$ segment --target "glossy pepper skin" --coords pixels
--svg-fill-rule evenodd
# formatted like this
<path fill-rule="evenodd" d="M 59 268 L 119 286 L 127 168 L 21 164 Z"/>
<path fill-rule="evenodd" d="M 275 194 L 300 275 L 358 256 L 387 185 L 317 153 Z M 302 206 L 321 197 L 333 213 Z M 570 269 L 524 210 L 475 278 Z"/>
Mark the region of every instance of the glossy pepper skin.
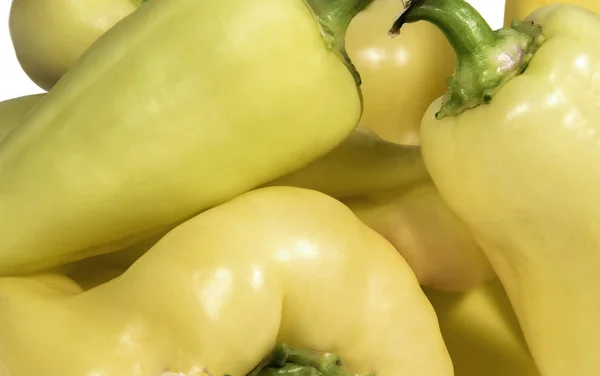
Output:
<path fill-rule="evenodd" d="M 541 376 L 531 356 L 518 321 L 505 291 L 500 282 L 496 279 L 461 293 L 442 292 L 431 289 L 424 290 L 435 310 L 439 321 L 442 334 L 453 362 L 456 376 Z"/>
<path fill-rule="evenodd" d="M 31 95 L 15 98 L 0 102 L 0 142 L 11 132 L 40 101 L 44 96 L 44 94 L 34 94 L 36 95 Z"/>
<path fill-rule="evenodd" d="M 379 192 L 405 188 L 428 179 L 429 175 L 424 165 L 419 148 L 411 146 L 400 145 L 383 139 L 375 134 L 370 128 L 360 124 L 341 144 L 329 153 L 306 166 L 287 175 L 268 183 L 269 186 L 285 185 L 316 190 L 339 199 L 344 198 L 350 198 Z"/>
<path fill-rule="evenodd" d="M 514 29 L 493 34 L 481 17 L 460 1 L 448 0 L 447 2 L 423 1 L 405 13 L 399 21 L 411 22 L 428 18 L 446 30 L 456 30 L 456 34 L 447 33 L 464 65 L 457 72 L 451 94 L 442 105 L 439 100 L 431 106 L 422 123 L 422 149 L 426 165 L 443 198 L 458 216 L 469 226 L 505 287 L 521 323 L 526 339 L 542 376 L 600 375 L 600 358 L 596 355 L 600 344 L 600 236 L 600 200 L 596 197 L 600 187 L 598 134 L 600 130 L 600 50 L 596 41 L 600 31 L 600 16 L 580 7 L 567 5 L 552 5 L 541 8 L 526 18 L 532 23 L 514 24 Z M 491 93 L 491 101 L 471 109 L 459 108 L 456 94 L 467 89 L 473 92 Z M 504 72 L 500 87 L 488 87 L 486 82 L 477 80 L 482 72 Z M 482 56 L 483 51 L 490 58 L 479 66 L 465 64 Z M 497 70 L 512 55 L 512 69 Z M 467 95 L 464 103 L 470 104 L 479 99 Z M 462 14 L 462 21 L 454 18 L 453 14 Z M 475 86 L 466 86 L 462 80 L 467 80 Z"/>
<path fill-rule="evenodd" d="M 347 32 L 346 43 L 348 54 L 361 74 L 364 109 L 360 123 L 367 126 L 384 139 L 393 142 L 408 145 L 420 145 L 419 124 L 422 116 L 431 102 L 444 93 L 446 86 L 446 78 L 454 71 L 456 59 L 448 42 L 437 28 L 427 23 L 416 25 L 391 40 L 381 27 L 382 22 L 390 22 L 402 6 L 402 2 L 397 0 L 375 0 L 367 9 L 357 15 L 351 22 Z"/>
<path fill-rule="evenodd" d="M 411 267 L 421 285 L 443 291 L 467 291 L 495 277 L 489 262 L 467 227 L 446 205 L 430 179 L 410 186 L 344 200 L 345 204 L 366 224 L 390 241 Z"/>
<path fill-rule="evenodd" d="M 445 78 L 452 73 L 455 65 L 455 57 L 449 44 L 438 30 L 431 25 L 421 24 L 390 41 L 385 32 L 381 32 L 381 22 L 398 11 L 399 3 L 393 0 L 377 0 L 351 21 L 345 40 L 349 56 L 361 74 L 364 97 L 362 121 L 384 139 L 401 144 L 419 145 L 418 123 L 431 101 L 443 93 L 445 86 Z M 89 46 L 116 23 L 133 12 L 145 1 L 141 0 L 106 0 L 101 2 L 96 0 L 13 0 L 10 17 L 10 31 L 17 56 L 24 70 L 36 84 L 48 91 L 70 69 Z M 398 84 L 412 89 L 401 92 L 403 97 L 398 99 Z M 397 106 L 397 100 L 401 100 L 404 106 Z"/>
<path fill-rule="evenodd" d="M 45 90 L 50 90 L 56 83 L 76 62 L 83 53 L 102 35 L 119 21 L 137 9 L 146 0 L 12 0 L 9 18 L 9 27 L 11 38 L 17 58 L 22 68 L 32 81 Z"/>
<path fill-rule="evenodd" d="M 423 163 L 419 149 L 386 141 L 377 136 L 365 126 L 360 126 L 342 144 L 331 152 L 300 170 L 269 183 L 269 185 L 282 185 L 314 189 L 344 201 L 361 220 L 390 241 L 406 260 L 415 273 L 420 284 L 446 291 L 465 291 L 495 276 L 487 259 L 465 225 L 445 204 L 431 181 Z"/>
<path fill-rule="evenodd" d="M 123 248 L 169 228 L 195 214 L 306 165 L 336 147 L 355 129 L 362 111 L 356 73 L 343 56 L 343 35 L 350 18 L 370 1 L 347 0 L 327 1 L 226 0 L 217 2 L 176 0 L 149 2 L 104 34 L 81 58 L 29 117 L 0 145 L 0 251 L 0 275 L 28 272 Z"/>
<path fill-rule="evenodd" d="M 558 1 L 554 0 L 507 0 L 505 7 L 505 26 L 510 26 L 513 20 L 517 19 L 521 20 L 527 17 L 531 13 L 541 7 L 557 3 L 576 5 L 586 8 L 596 13 L 600 13 L 600 3 L 596 0 L 562 0 Z"/>
<path fill-rule="evenodd" d="M 444 291 L 466 291 L 495 277 L 488 260 L 466 226 L 445 204 L 430 180 L 409 184 L 406 180 L 391 190 L 375 191 L 358 196 L 343 196 L 350 191 L 363 190 L 368 187 L 372 188 L 377 179 L 366 179 L 380 176 L 383 180 L 388 174 L 377 175 L 391 168 L 389 172 L 393 172 L 396 160 L 402 167 L 406 155 L 397 155 L 398 160 L 392 158 L 394 153 L 380 153 L 385 150 L 392 151 L 394 147 L 402 150 L 404 146 L 393 144 L 393 148 L 376 148 L 369 153 L 370 148 L 356 147 L 373 136 L 357 131 L 353 141 L 347 140 L 341 146 L 346 152 L 337 149 L 323 158 L 289 176 L 275 181 L 281 185 L 313 189 L 330 195 L 341 194 L 343 203 L 350 208 L 359 219 L 389 241 L 409 264 L 420 285 Z M 123 271 L 152 245 L 148 240 L 128 249 L 75 262 L 53 269 L 75 279 L 86 288 L 111 278 Z M 361 169 L 363 159 L 379 163 L 371 169 Z M 405 169 L 399 169 L 389 182 L 411 176 L 401 176 Z"/>
<path fill-rule="evenodd" d="M 0 313 L 0 358 L 4 376 L 26 376 L 45 374 L 80 376 L 92 372 L 123 375 L 155 376 L 167 371 L 195 376 L 194 370 L 208 369 L 214 375 L 246 375 L 279 342 L 315 351 L 334 351 L 341 356 L 348 369 L 358 374 L 443 376 L 452 375 L 452 366 L 441 337 L 434 312 L 408 266 L 387 241 L 363 224 L 339 201 L 318 192 L 298 188 L 270 187 L 250 192 L 203 213 L 172 230 L 119 278 L 85 292 L 69 279 L 55 276 L 29 277 L 9 277 L 0 279 L 0 299 L 4 307 Z"/>

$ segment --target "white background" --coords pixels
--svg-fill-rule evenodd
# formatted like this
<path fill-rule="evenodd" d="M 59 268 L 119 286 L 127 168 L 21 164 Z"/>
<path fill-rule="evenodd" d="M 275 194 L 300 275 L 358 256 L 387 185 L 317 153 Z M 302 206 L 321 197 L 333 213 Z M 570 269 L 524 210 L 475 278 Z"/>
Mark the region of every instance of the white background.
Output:
<path fill-rule="evenodd" d="M 0 101 L 20 96 L 42 92 L 42 90 L 29 80 L 20 67 L 17 61 L 12 48 L 8 27 L 8 19 L 11 1 L 9 0 L 0 0 Z M 494 29 L 502 27 L 504 6 L 504 0 L 467 0 L 480 11 Z M 401 4 L 401 0 L 397 1 Z"/>

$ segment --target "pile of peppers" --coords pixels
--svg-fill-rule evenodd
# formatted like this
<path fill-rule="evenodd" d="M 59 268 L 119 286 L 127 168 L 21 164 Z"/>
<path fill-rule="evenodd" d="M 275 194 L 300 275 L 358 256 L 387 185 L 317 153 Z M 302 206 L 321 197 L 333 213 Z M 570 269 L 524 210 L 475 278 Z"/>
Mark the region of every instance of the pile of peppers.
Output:
<path fill-rule="evenodd" d="M 600 198 L 600 44 L 600 2 L 590 1 L 507 0 L 504 29 L 494 30 L 465 0 L 80 0 L 12 0 L 8 28 L 21 69 L 45 92 L 0 102 L 0 376 L 573 376 L 600 376 Z"/>

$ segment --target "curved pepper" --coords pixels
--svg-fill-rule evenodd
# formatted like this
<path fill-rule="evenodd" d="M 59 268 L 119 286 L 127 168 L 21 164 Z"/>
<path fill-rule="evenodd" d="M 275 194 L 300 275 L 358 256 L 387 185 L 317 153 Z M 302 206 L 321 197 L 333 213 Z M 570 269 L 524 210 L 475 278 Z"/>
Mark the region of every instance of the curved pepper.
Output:
<path fill-rule="evenodd" d="M 444 92 L 446 79 L 454 71 L 456 60 L 451 47 L 441 32 L 431 25 L 425 23 L 417 25 L 391 40 L 380 26 L 382 22 L 391 21 L 393 16 L 402 7 L 402 0 L 377 0 L 365 10 L 357 15 L 350 24 L 346 38 L 346 45 L 349 56 L 361 74 L 364 109 L 360 122 L 373 130 L 377 134 L 386 140 L 407 145 L 420 145 L 419 123 L 429 104 Z"/>
<path fill-rule="evenodd" d="M 513 22 L 512 28 L 493 32 L 478 13 L 461 0 L 424 0 L 415 2 L 398 20 L 394 30 L 404 23 L 427 19 L 443 29 L 457 52 L 459 63 L 451 88 L 444 101 L 435 101 L 422 121 L 422 149 L 426 165 L 443 198 L 457 215 L 469 226 L 503 284 L 519 318 L 528 344 L 543 376 L 600 375 L 600 359 L 597 355 L 600 341 L 600 241 L 598 229 L 600 225 L 599 175 L 600 153 L 598 142 L 600 111 L 600 50 L 596 41 L 600 32 L 600 16 L 578 6 L 552 5 L 541 8 L 528 17 L 525 23 Z"/>
<path fill-rule="evenodd" d="M 345 204 L 365 223 L 387 239 L 399 252 L 411 267 L 421 285 L 445 291 L 465 291 L 495 277 L 489 262 L 463 222 L 451 211 L 441 198 L 431 181 L 426 181 L 410 187 L 344 200 Z"/>
<path fill-rule="evenodd" d="M 442 340 L 434 312 L 408 266 L 388 242 L 359 221 L 346 206 L 324 194 L 298 188 L 272 187 L 252 191 L 199 215 L 174 229 L 117 279 L 85 292 L 69 279 L 57 276 L 9 277 L 0 279 L 0 333 L 0 356 L 3 376 L 24 376 L 51 374 L 70 376 L 96 374 L 152 376 L 167 372 L 197 375 L 206 369 L 213 375 L 245 375 L 255 368 L 277 343 L 320 352 L 336 352 L 348 369 L 358 374 L 440 376 L 452 375 L 452 365 Z"/>
<path fill-rule="evenodd" d="M 45 90 L 49 91 L 75 63 L 84 52 L 102 35 L 119 21 L 137 9 L 145 0 L 57 0 L 52 1 L 44 0 L 12 0 L 9 18 L 9 26 L 10 34 L 17 58 L 22 68 L 32 81 Z"/>
<path fill-rule="evenodd" d="M 148 2 L 101 37 L 53 89 L 31 115 L 0 146 L 0 275 L 28 272 L 123 248 L 167 229 L 197 213 L 304 166 L 333 149 L 353 131 L 361 115 L 361 105 L 356 73 L 344 56 L 343 37 L 349 21 L 371 0 L 343 0 L 331 1 L 225 0 L 217 1 L 176 0 Z"/>
<path fill-rule="evenodd" d="M 0 102 L 0 142 L 17 126 L 34 107 L 38 104 L 45 94 L 36 94 L 27 96 L 19 97 Z"/>
<path fill-rule="evenodd" d="M 514 19 L 522 20 L 532 12 L 537 9 L 544 6 L 554 4 L 556 3 L 569 4 L 581 6 L 600 14 L 600 2 L 596 0 L 563 0 L 559 1 L 553 0 L 507 0 L 505 6 L 505 26 L 510 26 Z"/>

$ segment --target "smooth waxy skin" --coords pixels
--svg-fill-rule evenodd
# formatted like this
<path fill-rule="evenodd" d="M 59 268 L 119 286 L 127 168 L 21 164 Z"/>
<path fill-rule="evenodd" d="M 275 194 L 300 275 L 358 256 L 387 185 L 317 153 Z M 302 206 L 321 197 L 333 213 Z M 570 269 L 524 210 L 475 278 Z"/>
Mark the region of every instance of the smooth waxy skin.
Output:
<path fill-rule="evenodd" d="M 10 33 L 17 58 L 23 69 L 33 82 L 45 90 L 50 90 L 56 83 L 75 63 L 84 52 L 102 35 L 119 21 L 137 9 L 142 0 L 12 0 L 9 22 Z"/>
<path fill-rule="evenodd" d="M 421 118 L 431 102 L 444 93 L 446 87 L 446 79 L 452 75 L 456 59 L 450 45 L 441 32 L 432 25 L 423 22 L 403 30 L 402 34 L 390 40 L 381 22 L 390 24 L 402 8 L 402 1 L 392 0 L 375 0 L 373 4 L 353 19 L 348 30 L 346 41 L 346 48 L 351 59 L 361 74 L 362 82 L 361 88 L 364 95 L 364 108 L 361 123 L 368 126 L 384 139 L 401 144 L 420 145 L 419 125 Z"/>
<path fill-rule="evenodd" d="M 19 97 L 0 102 L 0 143 L 8 135 L 40 101 L 44 96 L 44 94 L 36 94 L 27 96 Z"/>
<path fill-rule="evenodd" d="M 312 13 L 302 1 L 281 2 L 277 0 L 200 2 L 194 0 L 150 1 L 103 35 L 67 74 L 37 108 L 0 146 L 0 245 L 0 276 L 32 271 L 123 248 L 242 193 L 302 167 L 336 147 L 357 125 L 361 111 L 360 96 L 353 76 L 336 52 L 327 49 Z"/>
<path fill-rule="evenodd" d="M 506 294 L 499 280 L 495 280 L 476 287 L 464 293 L 451 293 L 425 289 L 425 293 L 436 311 L 440 324 L 441 331 L 454 364 L 455 376 L 540 376 L 525 342 L 520 326 Z"/>
<path fill-rule="evenodd" d="M 400 145 L 383 139 L 373 133 L 368 127 L 359 125 L 356 130 L 331 152 L 301 169 L 271 182 L 267 185 L 279 185 L 292 186 L 317 190 L 339 199 L 360 196 L 393 189 L 400 189 L 430 178 L 421 156 L 421 151 L 417 147 Z"/>
<path fill-rule="evenodd" d="M 407 261 L 415 273 L 420 284 L 447 291 L 463 291 L 495 276 L 488 261 L 464 224 L 454 215 L 443 201 L 434 187 L 424 166 L 419 149 L 382 140 L 366 127 L 360 125 L 342 144 L 324 157 L 293 173 L 269 183 L 273 185 L 293 186 L 317 190 L 344 201 L 364 222 L 392 243 Z"/>
<path fill-rule="evenodd" d="M 523 19 L 530 15 L 534 11 L 544 6 L 557 3 L 577 5 L 588 9 L 596 13 L 600 13 L 600 3 L 596 0 L 559 0 L 561 1 L 553 0 L 507 0 L 505 7 L 505 25 L 509 26 L 514 19 Z"/>
<path fill-rule="evenodd" d="M 444 291 L 464 291 L 470 289 L 495 276 L 489 262 L 463 222 L 445 204 L 431 181 L 427 181 L 408 187 L 347 200 L 344 203 L 366 224 L 390 241 L 411 267 L 421 285 Z"/>
<path fill-rule="evenodd" d="M 469 226 L 505 287 L 521 323 L 526 338 L 543 376 L 600 375 L 600 358 L 596 355 L 600 344 L 600 203 L 597 192 L 600 187 L 598 133 L 600 129 L 600 52 L 596 39 L 600 32 L 600 16 L 573 6 L 547 6 L 535 12 L 530 19 L 541 25 L 547 40 L 535 55 L 525 73 L 509 81 L 494 97 L 490 104 L 438 121 L 433 118 L 441 103 L 433 103 L 422 123 L 423 155 L 429 171 L 443 198 L 457 215 Z"/>
<path fill-rule="evenodd" d="M 0 313 L 0 356 L 3 376 L 29 376 L 37 374 L 86 375 L 94 372 L 121 375 L 154 376 L 166 371 L 195 375 L 192 370 L 209 369 L 212 374 L 246 375 L 279 341 L 318 351 L 335 350 L 353 372 L 390 376 L 403 375 L 440 376 L 452 375 L 452 366 L 441 337 L 433 309 L 422 292 L 411 270 L 390 244 L 362 223 L 341 203 L 321 193 L 297 188 L 273 187 L 251 192 L 193 218 L 168 234 L 119 278 L 84 293 L 73 283 L 60 278 L 52 283 L 39 278 L 15 277 L 0 279 L 0 299 L 5 307 Z"/>

